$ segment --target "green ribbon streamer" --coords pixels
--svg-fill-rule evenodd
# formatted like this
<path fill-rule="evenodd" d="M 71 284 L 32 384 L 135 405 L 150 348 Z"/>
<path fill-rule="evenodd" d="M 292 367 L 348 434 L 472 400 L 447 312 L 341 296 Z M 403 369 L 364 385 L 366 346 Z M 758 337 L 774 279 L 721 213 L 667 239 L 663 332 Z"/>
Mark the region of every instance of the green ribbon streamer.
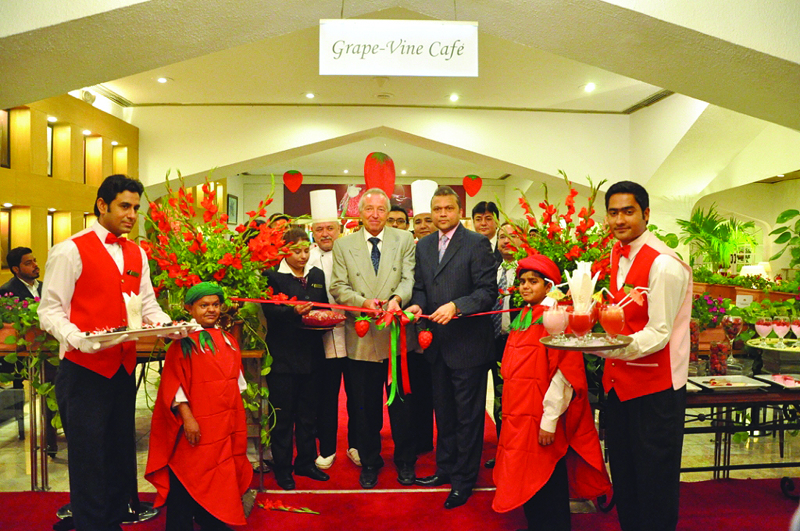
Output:
<path fill-rule="evenodd" d="M 401 328 L 396 319 L 393 319 L 391 325 L 391 353 L 392 359 L 390 360 L 391 366 L 391 373 L 392 381 L 390 386 L 390 390 L 387 402 L 387 406 L 392 404 L 397 394 L 397 386 L 398 388 L 397 379 L 397 345 L 399 340 L 400 328 Z"/>
<path fill-rule="evenodd" d="M 520 331 L 524 331 L 534 324 L 543 324 L 543 319 L 541 316 L 534 322 L 532 322 L 532 310 L 529 308 L 525 308 L 522 312 L 521 311 L 510 325 L 510 330 Z"/>
<path fill-rule="evenodd" d="M 201 330 L 198 335 L 198 340 L 197 344 L 191 336 L 180 339 L 181 350 L 185 358 L 186 357 L 190 356 L 193 349 L 197 349 L 198 352 L 203 352 L 206 348 L 214 354 L 216 353 L 216 348 L 212 337 L 210 333 L 204 330 Z"/>

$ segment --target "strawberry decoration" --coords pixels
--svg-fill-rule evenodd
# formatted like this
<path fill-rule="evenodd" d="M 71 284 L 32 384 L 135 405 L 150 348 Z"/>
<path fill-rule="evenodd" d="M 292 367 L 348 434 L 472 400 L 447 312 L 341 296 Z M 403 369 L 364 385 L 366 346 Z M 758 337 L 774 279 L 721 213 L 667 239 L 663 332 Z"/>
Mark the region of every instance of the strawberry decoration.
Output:
<path fill-rule="evenodd" d="M 370 317 L 362 316 L 357 318 L 354 324 L 355 330 L 358 336 L 362 338 L 366 335 L 370 327 Z"/>
<path fill-rule="evenodd" d="M 468 175 L 463 178 L 462 183 L 464 187 L 465 191 L 470 197 L 474 197 L 480 190 L 482 186 L 482 180 L 480 176 L 474 175 Z"/>
<path fill-rule="evenodd" d="M 424 350 L 428 348 L 432 342 L 433 336 L 431 330 L 420 330 L 418 334 L 418 342 L 421 348 Z"/>
<path fill-rule="evenodd" d="M 283 178 L 284 185 L 288 188 L 291 193 L 297 192 L 302 183 L 303 177 L 302 173 L 295 170 L 291 170 L 284 173 Z"/>
<path fill-rule="evenodd" d="M 393 160 L 386 154 L 378 152 L 374 152 L 369 154 L 366 158 L 364 166 L 364 176 L 367 189 L 374 188 L 380 188 L 390 197 L 392 196 L 395 184 L 395 169 Z"/>

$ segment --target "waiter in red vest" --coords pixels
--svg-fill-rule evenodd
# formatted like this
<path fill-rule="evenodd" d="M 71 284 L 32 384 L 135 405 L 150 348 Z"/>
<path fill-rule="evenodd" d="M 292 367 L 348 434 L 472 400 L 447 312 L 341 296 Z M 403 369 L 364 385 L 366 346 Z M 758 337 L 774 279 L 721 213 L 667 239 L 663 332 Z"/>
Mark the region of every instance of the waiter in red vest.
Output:
<path fill-rule="evenodd" d="M 56 397 L 68 444 L 68 462 L 71 508 L 74 526 L 80 531 L 118 531 L 123 520 L 128 514 L 128 505 L 136 485 L 135 424 L 135 380 L 133 374 L 136 363 L 135 341 L 126 341 L 127 333 L 110 342 L 101 343 L 87 337 L 84 332 L 116 328 L 127 325 L 127 312 L 122 293 L 141 294 L 143 322 L 165 323 L 171 320 L 158 306 L 151 282 L 148 261 L 142 249 L 123 236 L 131 231 L 136 221 L 143 184 L 120 174 L 105 179 L 98 190 L 94 211 L 98 222 L 51 249 L 47 262 L 42 297 L 38 312 L 41 327 L 59 340 L 61 361 L 56 381 Z"/>
<path fill-rule="evenodd" d="M 689 325 L 691 309 L 691 269 L 666 245 L 646 228 L 650 214 L 648 193 L 641 185 L 624 180 L 611 186 L 605 196 L 607 222 L 617 242 L 612 249 L 610 290 L 617 303 L 636 287 L 648 288 L 643 304 L 632 303 L 625 306 L 625 333 L 634 339 L 628 347 L 600 354 L 606 358 L 602 383 L 607 394 L 607 447 L 619 520 L 623 531 L 648 531 L 675 530 L 678 522 L 679 485 L 689 354 Z"/>

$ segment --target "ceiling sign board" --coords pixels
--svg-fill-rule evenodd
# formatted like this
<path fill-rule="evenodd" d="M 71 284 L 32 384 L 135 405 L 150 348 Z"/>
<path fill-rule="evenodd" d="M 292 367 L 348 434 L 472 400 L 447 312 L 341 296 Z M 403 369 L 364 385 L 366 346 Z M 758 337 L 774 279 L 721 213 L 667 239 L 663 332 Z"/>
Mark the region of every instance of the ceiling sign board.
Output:
<path fill-rule="evenodd" d="M 320 23 L 320 75 L 354 75 L 472 77 L 478 77 L 478 22 L 411 20 L 322 19 Z"/>

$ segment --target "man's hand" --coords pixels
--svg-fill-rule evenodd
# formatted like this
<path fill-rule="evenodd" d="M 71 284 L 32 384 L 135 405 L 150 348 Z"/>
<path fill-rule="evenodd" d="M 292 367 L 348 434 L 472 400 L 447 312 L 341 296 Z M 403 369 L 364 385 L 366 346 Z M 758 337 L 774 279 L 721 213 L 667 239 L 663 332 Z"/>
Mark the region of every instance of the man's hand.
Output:
<path fill-rule="evenodd" d="M 393 297 L 388 301 L 386 309 L 389 313 L 390 312 L 400 311 L 401 309 L 397 301 L 397 297 Z"/>
<path fill-rule="evenodd" d="M 431 316 L 430 320 L 438 324 L 445 325 L 451 321 L 453 317 L 457 315 L 457 309 L 455 303 L 449 302 L 439 307 Z"/>
<path fill-rule="evenodd" d="M 553 443 L 555 438 L 555 432 L 549 432 L 545 430 L 540 428 L 539 432 L 538 441 L 540 445 L 545 446 L 549 445 Z"/>
<path fill-rule="evenodd" d="M 362 307 L 369 309 L 376 310 L 381 310 L 382 308 L 383 302 L 378 299 L 366 299 L 362 305 Z"/>
<path fill-rule="evenodd" d="M 423 313 L 421 308 L 419 305 L 415 304 L 406 308 L 406 311 L 411 313 L 415 315 L 415 317 L 419 318 Z"/>
<path fill-rule="evenodd" d="M 129 336 L 127 333 L 110 340 L 102 342 L 95 339 L 90 336 L 85 336 L 84 332 L 74 331 L 68 335 L 67 340 L 68 343 L 82 352 L 92 354 L 119 344 L 127 340 Z"/>
<path fill-rule="evenodd" d="M 298 305 L 294 305 L 294 312 L 299 315 L 305 315 L 311 311 L 313 307 L 313 303 L 311 302 L 310 302 Z"/>
<path fill-rule="evenodd" d="M 182 328 L 181 330 L 173 332 L 165 336 L 169 339 L 172 340 L 179 340 L 184 338 L 188 336 L 189 332 L 189 328 Z"/>

